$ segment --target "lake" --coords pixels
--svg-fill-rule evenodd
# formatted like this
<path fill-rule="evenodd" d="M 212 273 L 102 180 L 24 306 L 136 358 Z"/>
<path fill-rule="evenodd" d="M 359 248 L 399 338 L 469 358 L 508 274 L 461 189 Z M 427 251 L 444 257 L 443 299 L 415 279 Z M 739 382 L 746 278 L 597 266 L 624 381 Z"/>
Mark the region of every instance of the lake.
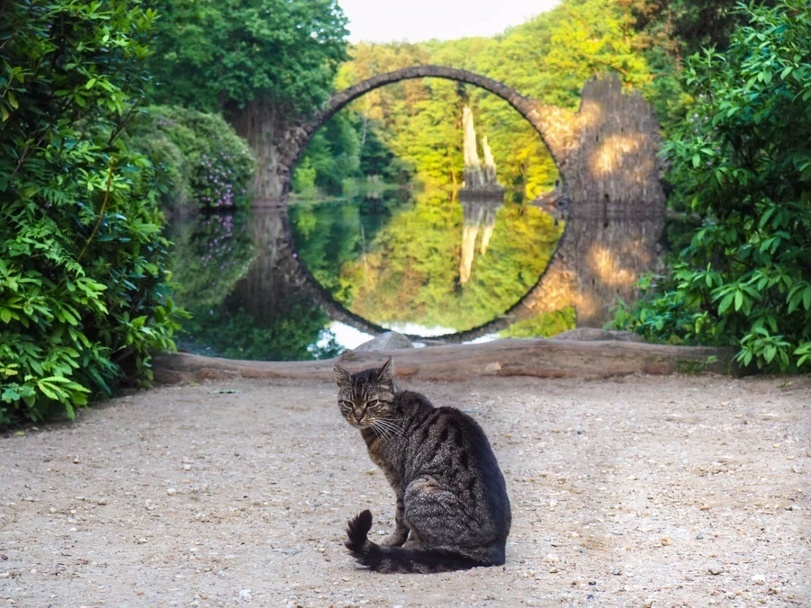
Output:
<path fill-rule="evenodd" d="M 504 317 L 536 285 L 554 252 L 563 230 L 563 222 L 514 195 L 487 198 L 446 190 L 380 189 L 336 199 L 298 197 L 288 205 L 260 204 L 247 212 L 173 216 L 168 232 L 175 245 L 173 268 L 177 302 L 191 313 L 177 342 L 180 349 L 203 354 L 245 359 L 297 360 L 336 356 L 343 348 L 353 348 L 381 329 L 390 328 L 417 337 L 465 335 Z M 543 319 L 516 319 L 518 326 L 532 324 L 532 333 L 554 333 L 573 326 L 573 317 L 563 310 L 560 315 L 543 315 Z"/>

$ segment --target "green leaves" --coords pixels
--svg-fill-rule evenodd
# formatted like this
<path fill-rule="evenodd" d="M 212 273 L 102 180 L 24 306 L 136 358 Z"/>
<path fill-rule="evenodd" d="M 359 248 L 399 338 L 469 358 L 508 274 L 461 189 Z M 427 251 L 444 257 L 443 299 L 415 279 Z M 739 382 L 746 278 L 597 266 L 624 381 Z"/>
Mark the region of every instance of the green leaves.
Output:
<path fill-rule="evenodd" d="M 805 1 L 789 0 L 777 8 L 740 8 L 751 22 L 732 35 L 729 48 L 723 56 L 714 52 L 693 56 L 685 70 L 685 83 L 693 89 L 695 101 L 687 119 L 663 149 L 672 165 L 671 180 L 693 203 L 693 209 L 703 217 L 703 225 L 695 230 L 689 245 L 681 252 L 671 280 L 662 287 L 669 292 L 643 303 L 639 315 L 663 319 L 671 312 L 670 302 L 680 302 L 686 309 L 683 314 L 704 315 L 709 322 L 700 326 L 667 321 L 663 327 L 686 341 L 739 345 L 738 363 L 766 370 L 803 371 L 811 369 L 808 344 L 811 339 L 811 196 L 811 106 L 802 99 L 811 86 L 811 9 Z"/>
<path fill-rule="evenodd" d="M 168 242 L 161 234 L 163 219 L 157 207 L 160 186 L 155 170 L 146 159 L 130 151 L 120 137 L 143 93 L 146 34 L 155 13 L 123 0 L 101 0 L 91 3 L 62 0 L 6 3 L 0 25 L 0 104 L 3 120 L 0 124 L 0 389 L 0 427 L 23 420 L 40 420 L 60 410 L 69 415 L 121 381 L 140 382 L 148 377 L 151 351 L 171 348 L 175 314 L 165 281 Z M 138 319 L 137 328 L 127 325 L 130 318 Z"/>
<path fill-rule="evenodd" d="M 175 0 L 157 22 L 157 34 L 150 63 L 157 80 L 153 95 L 163 103 L 172 103 L 206 111 L 235 110 L 260 97 L 272 100 L 282 107 L 291 107 L 298 111 L 309 111 L 328 96 L 337 65 L 346 58 L 346 20 L 336 0 L 260 0 L 253 2 L 226 1 L 201 3 L 194 0 Z"/>

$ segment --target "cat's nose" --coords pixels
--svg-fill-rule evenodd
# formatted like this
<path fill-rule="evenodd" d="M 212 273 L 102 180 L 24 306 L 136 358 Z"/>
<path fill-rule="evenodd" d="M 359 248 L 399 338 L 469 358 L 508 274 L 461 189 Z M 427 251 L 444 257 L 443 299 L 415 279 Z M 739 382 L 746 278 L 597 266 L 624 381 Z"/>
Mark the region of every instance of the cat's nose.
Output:
<path fill-rule="evenodd" d="M 360 422 L 364 416 L 364 412 L 363 410 L 359 408 L 355 408 L 353 411 L 353 415 L 356 420 L 356 421 Z"/>

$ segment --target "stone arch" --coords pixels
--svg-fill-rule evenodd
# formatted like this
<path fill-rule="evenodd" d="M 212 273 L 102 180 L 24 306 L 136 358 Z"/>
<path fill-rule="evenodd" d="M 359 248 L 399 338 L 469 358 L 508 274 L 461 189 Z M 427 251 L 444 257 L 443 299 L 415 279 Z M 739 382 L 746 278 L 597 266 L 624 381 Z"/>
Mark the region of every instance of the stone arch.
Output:
<path fill-rule="evenodd" d="M 575 309 L 579 326 L 599 327 L 609 318 L 617 297 L 629 302 L 637 297 L 636 281 L 643 272 L 655 267 L 659 258 L 659 242 L 664 226 L 665 196 L 659 177 L 658 153 L 660 146 L 659 126 L 652 108 L 637 92 L 625 93 L 617 78 L 597 78 L 585 83 L 578 112 L 544 105 L 491 78 L 460 69 L 429 65 L 406 68 L 372 77 L 332 96 L 319 112 L 289 128 L 275 142 L 275 169 L 281 182 L 283 203 L 289 191 L 292 171 L 314 133 L 339 110 L 370 91 L 403 80 L 430 77 L 443 78 L 477 86 L 502 97 L 532 125 L 547 146 L 560 172 L 561 186 L 548 201 L 565 215 L 566 227 L 555 254 L 534 288 L 500 317 L 472 330 L 438 337 L 440 341 L 459 342 L 505 328 L 517 319 L 570 306 Z M 378 333 L 382 328 L 350 312 L 331 298 L 297 257 L 290 242 L 290 261 L 301 270 L 313 295 L 320 300 L 331 317 L 370 333 Z"/>
<path fill-rule="evenodd" d="M 284 195 L 289 192 L 292 171 L 315 132 L 339 111 L 355 100 L 376 89 L 405 80 L 430 77 L 446 79 L 479 87 L 492 93 L 505 100 L 524 118 L 531 124 L 549 149 L 555 161 L 559 166 L 564 159 L 557 155 L 562 151 L 558 145 L 559 136 L 553 130 L 545 126 L 545 108 L 536 101 L 522 95 L 512 88 L 498 81 L 466 70 L 434 65 L 422 65 L 405 68 L 374 76 L 333 95 L 322 108 L 309 119 L 289 129 L 281 139 L 288 144 L 280 151 L 278 167 Z"/>

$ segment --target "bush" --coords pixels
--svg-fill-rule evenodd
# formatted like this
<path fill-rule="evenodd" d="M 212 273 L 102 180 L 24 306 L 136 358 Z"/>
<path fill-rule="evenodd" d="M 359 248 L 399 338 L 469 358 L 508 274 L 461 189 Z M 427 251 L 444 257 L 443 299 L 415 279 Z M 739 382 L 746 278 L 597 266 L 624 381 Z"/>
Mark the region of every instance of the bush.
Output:
<path fill-rule="evenodd" d="M 166 172 L 172 188 L 164 198 L 164 202 L 171 205 L 190 204 L 203 210 L 224 210 L 247 207 L 248 201 L 248 189 L 255 170 L 255 162 L 245 141 L 241 139 L 221 116 L 173 106 L 150 106 L 138 119 L 132 129 L 132 145 L 143 152 Z"/>
<path fill-rule="evenodd" d="M 82 3 L 63 0 L 15 1 L 4 4 L 0 28 L 0 194 L 0 425 L 41 419 L 59 410 L 72 417 L 75 409 L 123 382 L 145 382 L 151 378 L 150 359 L 152 351 L 170 349 L 178 315 L 170 296 L 167 273 L 168 241 L 161 235 L 163 220 L 158 204 L 163 185 L 147 158 L 129 150 L 121 137 L 143 94 L 138 87 L 146 80 L 142 65 L 154 12 L 121 0 Z"/>
<path fill-rule="evenodd" d="M 692 203 L 693 211 L 703 218 L 703 224 L 693 231 L 690 243 L 679 255 L 670 276 L 660 282 L 649 297 L 639 302 L 628 324 L 649 337 L 669 337 L 687 342 L 738 346 L 737 361 L 744 366 L 755 365 L 762 370 L 811 371 L 811 8 L 803 0 L 786 0 L 774 8 L 738 6 L 749 14 L 750 24 L 737 29 L 724 56 L 711 50 L 691 58 L 684 72 L 685 84 L 695 97 L 690 116 L 663 149 L 672 165 L 671 180 Z"/>

